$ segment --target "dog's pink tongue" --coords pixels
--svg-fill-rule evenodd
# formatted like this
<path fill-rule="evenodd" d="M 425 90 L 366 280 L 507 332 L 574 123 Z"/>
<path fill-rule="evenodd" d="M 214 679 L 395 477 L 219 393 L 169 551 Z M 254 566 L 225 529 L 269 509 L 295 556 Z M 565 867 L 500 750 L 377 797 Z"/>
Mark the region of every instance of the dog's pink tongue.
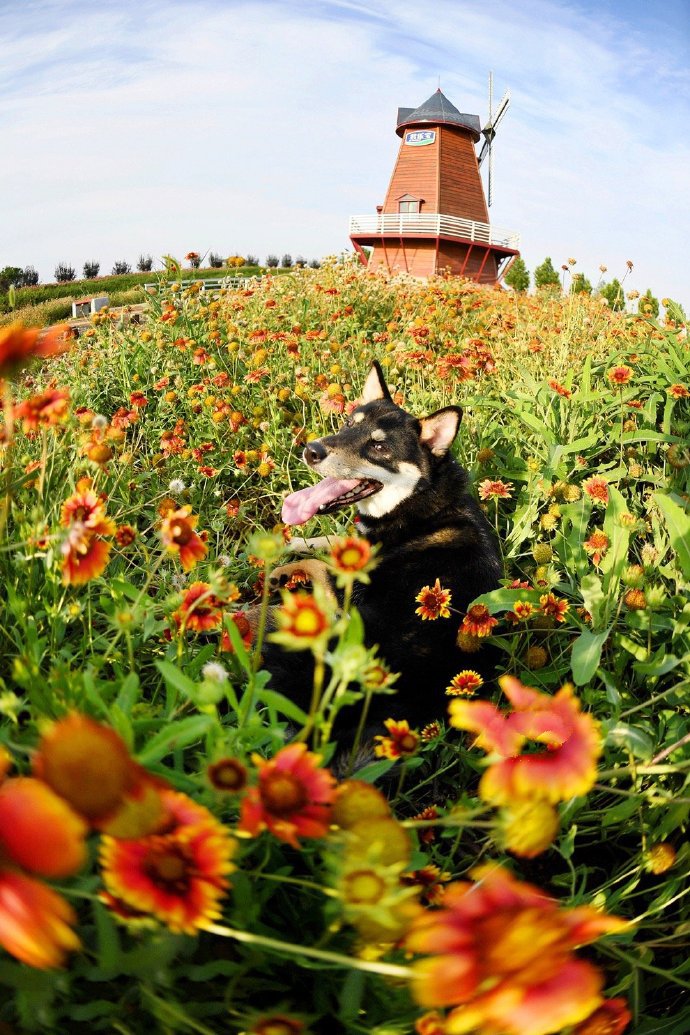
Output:
<path fill-rule="evenodd" d="M 304 523 L 316 514 L 320 507 L 332 501 L 355 487 L 358 483 L 358 479 L 351 479 L 345 480 L 333 478 L 325 478 L 314 486 L 303 489 L 291 494 L 285 498 L 282 508 L 282 519 L 285 524 L 296 525 Z"/>

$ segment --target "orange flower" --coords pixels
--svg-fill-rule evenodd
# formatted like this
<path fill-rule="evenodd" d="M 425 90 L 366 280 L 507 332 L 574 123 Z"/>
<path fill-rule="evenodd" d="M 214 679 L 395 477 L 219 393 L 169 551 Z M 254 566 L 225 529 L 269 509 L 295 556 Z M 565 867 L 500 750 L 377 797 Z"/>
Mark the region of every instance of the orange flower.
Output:
<path fill-rule="evenodd" d="M 451 726 L 478 734 L 475 745 L 503 759 L 488 766 L 480 782 L 479 791 L 482 798 L 494 804 L 509 806 L 517 800 L 537 798 L 553 803 L 587 793 L 595 782 L 597 760 L 601 752 L 601 740 L 596 721 L 589 715 L 580 712 L 580 705 L 570 685 L 563 686 L 553 698 L 525 685 L 514 677 L 502 676 L 498 682 L 515 709 L 506 714 L 490 703 L 454 699 L 449 706 Z M 544 753 L 523 753 L 522 748 L 528 741 L 545 746 Z"/>
<path fill-rule="evenodd" d="M 63 582 L 67 585 L 71 584 L 80 585 L 101 574 L 108 563 L 111 546 L 103 537 L 112 537 L 116 532 L 116 523 L 106 515 L 104 500 L 91 489 L 89 479 L 81 479 L 75 492 L 63 504 L 60 523 L 68 529 L 66 537 L 61 545 Z"/>
<path fill-rule="evenodd" d="M 492 498 L 511 498 L 514 485 L 510 482 L 506 483 L 500 480 L 485 479 L 478 484 L 478 493 L 481 500 L 485 501 Z"/>
<path fill-rule="evenodd" d="M 64 389 L 51 389 L 33 396 L 16 406 L 14 410 L 14 420 L 22 420 L 24 432 L 36 431 L 40 427 L 56 426 L 67 419 L 69 412 L 69 392 Z"/>
<path fill-rule="evenodd" d="M 572 1035 L 622 1035 L 632 1019 L 632 1015 L 625 1000 L 620 998 L 606 1000 L 587 1018 L 573 1029 Z"/>
<path fill-rule="evenodd" d="M 173 613 L 172 617 L 180 631 L 204 632 L 217 627 L 221 625 L 223 616 L 220 607 L 221 602 L 210 590 L 210 583 L 198 581 L 191 584 L 184 594 L 179 608 Z"/>
<path fill-rule="evenodd" d="M 64 351 L 69 347 L 66 337 L 69 328 L 64 325 L 56 326 L 46 331 L 42 331 L 36 328 L 25 328 L 21 323 L 15 323 L 0 329 L 0 377 L 9 376 L 27 364 L 31 357 L 47 357 Z"/>
<path fill-rule="evenodd" d="M 549 379 L 548 384 L 551 389 L 564 398 L 569 399 L 572 397 L 572 391 L 567 388 L 554 379 Z"/>
<path fill-rule="evenodd" d="M 552 592 L 540 596 L 540 605 L 543 615 L 555 618 L 556 622 L 561 623 L 565 622 L 565 615 L 569 609 L 569 605 L 567 601 L 556 597 Z"/>
<path fill-rule="evenodd" d="M 321 606 L 316 595 L 301 591 L 290 593 L 283 593 L 283 603 L 276 609 L 275 616 L 279 632 L 271 634 L 271 639 L 293 650 L 308 649 L 327 638 L 330 627 L 330 623 L 325 608 Z"/>
<path fill-rule="evenodd" d="M 598 476 L 592 476 L 583 482 L 582 487 L 587 495 L 595 501 L 600 502 L 606 505 L 609 498 L 608 483 L 605 478 Z"/>
<path fill-rule="evenodd" d="M 119 840 L 109 836 L 102 837 L 100 854 L 103 879 L 109 893 L 137 911 L 153 915 L 175 932 L 192 934 L 220 916 L 220 901 L 230 886 L 226 876 L 234 869 L 230 861 L 236 844 L 226 829 L 208 810 L 181 793 L 165 790 L 162 799 L 170 818 L 164 832 L 132 840 Z"/>
<path fill-rule="evenodd" d="M 622 364 L 610 369 L 607 373 L 607 378 L 612 384 L 620 386 L 628 384 L 634 373 L 633 369 L 629 366 Z"/>
<path fill-rule="evenodd" d="M 63 799 L 44 783 L 32 777 L 15 777 L 6 780 L 0 787 L 0 858 L 45 877 L 53 878 L 71 875 L 81 868 L 86 858 L 85 840 L 87 832 L 86 824 Z"/>
<path fill-rule="evenodd" d="M 419 734 L 411 729 L 407 720 L 395 720 L 391 718 L 386 720 L 383 724 L 391 736 L 377 735 L 373 739 L 378 742 L 374 748 L 376 756 L 392 759 L 403 757 L 409 757 L 416 753 L 419 743 Z"/>
<path fill-rule="evenodd" d="M 678 383 L 673 383 L 667 390 L 669 395 L 676 399 L 685 398 L 690 397 L 690 390 L 685 385 Z"/>
<path fill-rule="evenodd" d="M 586 551 L 592 558 L 593 563 L 598 566 L 603 556 L 608 550 L 610 543 L 608 535 L 601 530 L 594 530 L 588 539 L 584 541 L 583 545 Z"/>
<path fill-rule="evenodd" d="M 163 545 L 169 553 L 179 553 L 180 562 L 185 572 L 190 570 L 207 554 L 207 547 L 200 537 L 194 530 L 198 522 L 198 516 L 191 515 L 191 507 L 187 505 L 165 514 L 162 521 L 160 533 Z"/>
<path fill-rule="evenodd" d="M 238 759 L 231 757 L 225 757 L 208 766 L 207 773 L 210 782 L 216 790 L 233 793 L 241 792 L 245 787 L 247 780 L 247 770 L 243 763 Z"/>
<path fill-rule="evenodd" d="M 304 1022 L 298 1019 L 281 1013 L 261 1016 L 252 1021 L 248 1035 L 307 1035 L 307 1030 Z"/>
<path fill-rule="evenodd" d="M 330 560 L 332 568 L 338 573 L 344 575 L 349 575 L 359 572 L 364 572 L 371 559 L 371 544 L 365 539 L 350 536 L 336 541 L 331 547 Z"/>
<path fill-rule="evenodd" d="M 414 600 L 421 605 L 415 610 L 415 614 L 419 616 L 424 620 L 433 620 L 450 617 L 449 605 L 451 600 L 451 591 L 441 587 L 439 578 L 437 578 L 433 587 L 424 586 L 416 596 Z"/>
<path fill-rule="evenodd" d="M 6 870 L 0 872 L 0 944 L 6 951 L 25 964 L 40 969 L 50 969 L 62 966 L 66 954 L 79 948 L 81 943 L 72 929 L 77 917 L 68 903 L 57 893 L 40 882 L 17 872 Z"/>
<path fill-rule="evenodd" d="M 474 670 L 463 670 L 454 676 L 445 691 L 448 696 L 464 696 L 471 697 L 483 685 L 484 681 L 482 677 Z"/>
<path fill-rule="evenodd" d="M 434 957 L 414 963 L 413 994 L 423 1007 L 454 1006 L 446 1020 L 446 1035 L 462 1035 L 473 1032 L 483 1035 L 547 1035 L 582 1021 L 600 1006 L 603 976 L 595 965 L 577 958 L 572 950 L 605 934 L 625 929 L 625 922 L 586 906 L 567 910 L 535 886 L 515 880 L 509 872 L 497 866 L 485 865 L 473 872 L 474 883 L 462 881 L 447 886 L 440 908 L 415 918 L 404 945 L 411 952 L 438 953 Z"/>
<path fill-rule="evenodd" d="M 161 781 L 155 780 L 132 758 L 124 741 L 116 731 L 78 713 L 73 713 L 54 723 L 41 739 L 33 763 L 33 773 L 94 827 L 117 836 L 134 837 L 149 833 L 159 825 L 165 815 L 158 790 Z"/>
<path fill-rule="evenodd" d="M 308 751 L 304 743 L 294 743 L 282 748 L 271 761 L 254 754 L 252 760 L 259 770 L 258 785 L 249 789 L 243 801 L 238 829 L 251 836 L 256 836 L 266 828 L 277 838 L 299 849 L 299 837 L 319 838 L 325 836 L 328 830 L 335 791 L 335 781 L 329 770 L 319 768 L 320 756 Z"/>
<path fill-rule="evenodd" d="M 460 633 L 469 636 L 481 638 L 490 635 L 491 631 L 498 623 L 497 619 L 491 616 L 488 608 L 484 605 L 477 604 L 470 607 L 460 627 Z"/>

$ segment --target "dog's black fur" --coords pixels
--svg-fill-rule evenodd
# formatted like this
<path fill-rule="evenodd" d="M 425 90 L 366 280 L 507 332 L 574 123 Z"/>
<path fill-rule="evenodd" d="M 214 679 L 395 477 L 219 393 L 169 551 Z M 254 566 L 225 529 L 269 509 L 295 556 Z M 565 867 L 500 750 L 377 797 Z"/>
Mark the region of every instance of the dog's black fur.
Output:
<path fill-rule="evenodd" d="M 501 572 L 501 558 L 493 530 L 467 486 L 467 474 L 449 453 L 463 413 L 458 407 L 447 407 L 425 418 L 417 419 L 392 401 L 379 366 L 375 363 L 365 385 L 363 400 L 338 433 L 308 444 L 304 461 L 319 474 L 346 479 L 361 478 L 362 491 L 368 494 L 359 500 L 359 531 L 380 549 L 369 583 L 356 583 L 352 599 L 363 620 L 366 646 L 375 646 L 391 670 L 400 673 L 395 696 L 374 695 L 368 720 L 376 724 L 389 717 L 408 719 L 413 727 L 444 716 L 448 699 L 443 692 L 455 674 L 468 667 L 491 679 L 494 657 L 486 646 L 476 653 L 464 653 L 455 643 L 461 618 L 476 597 L 497 587 Z M 264 663 L 272 673 L 272 685 L 306 709 L 311 693 L 311 680 L 301 654 L 278 652 L 273 645 L 267 652 Z M 416 614 L 416 596 L 424 586 L 433 586 L 436 579 L 451 593 L 451 617 L 425 621 Z M 338 509 L 339 500 L 320 507 L 321 512 Z"/>

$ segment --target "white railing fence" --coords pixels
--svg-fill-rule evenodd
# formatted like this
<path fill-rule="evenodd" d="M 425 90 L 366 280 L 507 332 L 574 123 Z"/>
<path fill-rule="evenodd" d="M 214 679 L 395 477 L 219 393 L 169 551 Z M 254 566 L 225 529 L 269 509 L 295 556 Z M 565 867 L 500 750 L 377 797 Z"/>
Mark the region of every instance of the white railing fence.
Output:
<path fill-rule="evenodd" d="M 519 247 L 520 235 L 513 231 L 454 216 L 434 213 L 423 213 L 381 214 L 351 216 L 349 222 L 349 232 L 351 237 L 368 236 L 398 235 L 403 236 L 417 235 L 421 237 L 436 236 L 452 237 L 472 242 L 486 243 L 515 250 Z"/>

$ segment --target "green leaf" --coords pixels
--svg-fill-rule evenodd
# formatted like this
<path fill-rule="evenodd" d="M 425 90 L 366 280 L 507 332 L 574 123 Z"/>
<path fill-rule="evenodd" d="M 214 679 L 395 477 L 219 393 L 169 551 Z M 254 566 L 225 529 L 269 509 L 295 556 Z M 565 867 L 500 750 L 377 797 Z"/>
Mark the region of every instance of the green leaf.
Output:
<path fill-rule="evenodd" d="M 603 592 L 601 581 L 598 575 L 594 572 L 590 572 L 581 579 L 580 586 L 583 602 L 585 607 L 592 617 L 592 621 L 593 629 L 596 630 L 603 620 L 603 613 L 605 609 L 606 598 Z"/>
<path fill-rule="evenodd" d="M 651 758 L 654 751 L 654 743 L 650 735 L 638 727 L 634 727 L 623 723 L 619 723 L 608 732 L 607 739 L 615 743 L 624 743 L 636 757 L 645 760 Z"/>
<path fill-rule="evenodd" d="M 655 502 L 663 515 L 673 549 L 679 566 L 685 578 L 690 580 L 690 516 L 668 496 L 657 492 L 652 494 Z"/>
<path fill-rule="evenodd" d="M 610 632 L 610 628 L 598 633 L 594 633 L 588 629 L 584 629 L 577 638 L 573 646 L 571 658 L 571 668 L 574 682 L 578 686 L 583 686 L 591 680 L 599 665 L 601 657 L 601 652 Z"/>
<path fill-rule="evenodd" d="M 154 736 L 147 746 L 138 756 L 139 761 L 144 765 L 148 765 L 161 759 L 172 751 L 189 745 L 202 739 L 214 723 L 214 719 L 207 715 L 198 715 L 177 721 L 171 724 Z"/>
<path fill-rule="evenodd" d="M 176 665 L 164 660 L 158 660 L 154 663 L 165 679 L 166 685 L 183 693 L 185 697 L 194 699 L 198 689 L 196 683 L 182 672 Z"/>
<path fill-rule="evenodd" d="M 308 721 L 308 715 L 292 701 L 279 692 L 268 689 L 263 689 L 257 693 L 257 698 L 259 702 L 268 706 L 296 722 L 303 727 Z"/>

